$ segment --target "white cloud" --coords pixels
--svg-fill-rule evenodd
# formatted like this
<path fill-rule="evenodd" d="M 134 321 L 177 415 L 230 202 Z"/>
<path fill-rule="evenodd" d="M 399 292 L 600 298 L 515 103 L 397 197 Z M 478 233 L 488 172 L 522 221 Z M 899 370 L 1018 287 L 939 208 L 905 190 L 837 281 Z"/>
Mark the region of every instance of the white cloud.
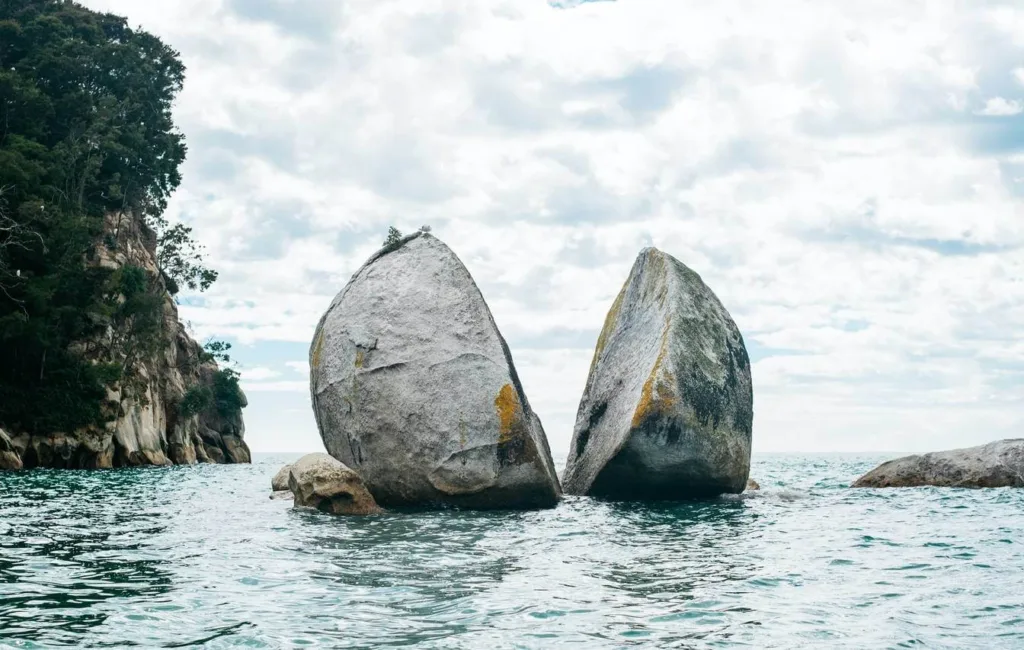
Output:
<path fill-rule="evenodd" d="M 292 362 L 286 362 L 285 365 L 295 372 L 304 375 L 309 376 L 309 365 L 308 361 L 294 361 Z"/>
<path fill-rule="evenodd" d="M 984 108 L 975 113 L 979 115 L 998 117 L 1014 116 L 1024 112 L 1024 104 L 1017 100 L 1008 100 L 1001 97 L 995 97 L 987 100 Z"/>
<path fill-rule="evenodd" d="M 265 367 L 255 367 L 253 368 L 245 368 L 244 373 L 247 380 L 256 381 L 271 379 L 281 375 L 278 371 Z"/>
<path fill-rule="evenodd" d="M 241 386 L 246 393 L 261 392 L 291 392 L 308 393 L 310 384 L 306 381 L 278 381 L 272 382 L 243 380 Z"/>
<path fill-rule="evenodd" d="M 597 330 L 641 246 L 656 244 L 696 269 L 732 311 L 754 359 L 756 449 L 926 449 L 1019 434 L 1024 352 L 1015 335 L 1024 327 L 1024 135 L 1014 79 L 1024 84 L 1024 9 L 990 3 L 921 2 L 719 2 L 697 7 L 672 0 L 599 1 L 561 10 L 541 0 L 351 0 L 340 12 L 332 2 L 309 1 L 305 14 L 276 2 L 88 0 L 90 6 L 127 15 L 181 51 L 189 75 L 175 115 L 190 144 L 185 180 L 168 214 L 193 223 L 222 278 L 199 307 L 181 308 L 200 336 L 231 337 L 247 347 L 250 363 L 282 374 L 244 379 L 255 400 L 307 391 L 305 381 L 287 379 L 308 369 L 273 356 L 286 344 L 290 360 L 302 357 L 320 315 L 356 268 L 376 249 L 390 223 L 409 231 L 426 222 L 456 250 L 476 278 L 512 348 L 530 397 L 556 449 L 566 449 Z M 255 420 L 249 426 L 262 445 L 275 434 Z"/>

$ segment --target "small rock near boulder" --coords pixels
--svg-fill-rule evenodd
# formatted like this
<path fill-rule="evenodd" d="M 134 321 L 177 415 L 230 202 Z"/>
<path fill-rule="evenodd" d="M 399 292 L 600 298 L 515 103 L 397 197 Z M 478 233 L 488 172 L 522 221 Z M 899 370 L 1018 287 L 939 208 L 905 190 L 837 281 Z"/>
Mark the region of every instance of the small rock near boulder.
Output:
<path fill-rule="evenodd" d="M 324 452 L 306 455 L 293 465 L 289 477 L 289 488 L 294 495 L 294 506 L 314 508 L 328 514 L 343 515 L 367 515 L 382 512 L 357 473 Z"/>
<path fill-rule="evenodd" d="M 312 401 L 321 436 L 329 453 L 360 473 L 374 497 L 383 505 L 457 506 L 478 509 L 524 509 L 556 506 L 561 493 L 545 433 L 523 390 L 507 346 L 484 299 L 465 266 L 446 244 L 422 231 L 383 248 L 366 263 L 336 297 L 317 327 L 310 351 Z"/>
<path fill-rule="evenodd" d="M 1009 439 L 975 447 L 908 456 L 886 462 L 858 479 L 851 487 L 862 488 L 914 487 L 927 486 L 972 488 L 1024 487 L 1024 439 Z"/>
<path fill-rule="evenodd" d="M 741 333 L 723 305 L 697 274 L 671 256 L 651 247 L 641 252 L 621 292 L 613 304 L 599 338 L 586 387 L 579 408 L 563 482 L 566 493 L 617 499 L 676 499 L 709 497 L 724 493 L 742 493 L 747 483 L 751 455 L 753 404 L 750 364 Z"/>
<path fill-rule="evenodd" d="M 280 469 L 275 475 L 272 480 L 272 490 L 276 492 L 281 491 L 289 490 L 289 482 L 290 472 L 293 465 L 291 464 L 287 464 Z"/>
<path fill-rule="evenodd" d="M 761 487 L 758 482 L 753 479 L 748 479 L 746 487 L 746 491 L 760 491 Z"/>

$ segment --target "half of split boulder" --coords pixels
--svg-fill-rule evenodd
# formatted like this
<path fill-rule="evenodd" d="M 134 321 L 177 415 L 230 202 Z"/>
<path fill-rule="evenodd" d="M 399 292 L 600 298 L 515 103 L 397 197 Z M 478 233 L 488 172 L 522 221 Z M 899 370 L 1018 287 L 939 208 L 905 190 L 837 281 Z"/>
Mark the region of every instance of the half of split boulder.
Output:
<path fill-rule="evenodd" d="M 329 453 L 360 473 L 374 497 L 383 505 L 456 506 L 483 509 L 522 509 L 554 506 L 560 497 L 560 489 L 543 427 L 527 400 L 508 349 L 484 299 L 465 266 L 448 246 L 430 234 L 418 233 L 374 254 L 337 296 L 317 327 L 310 352 L 312 402 L 321 435 Z"/>
<path fill-rule="evenodd" d="M 747 484 L 751 454 L 753 402 L 749 359 L 739 329 L 719 300 L 696 273 L 671 256 L 651 247 L 641 252 L 623 288 L 612 307 L 599 338 L 587 384 L 579 409 L 563 482 L 566 493 L 617 499 L 684 499 L 742 492 Z"/>

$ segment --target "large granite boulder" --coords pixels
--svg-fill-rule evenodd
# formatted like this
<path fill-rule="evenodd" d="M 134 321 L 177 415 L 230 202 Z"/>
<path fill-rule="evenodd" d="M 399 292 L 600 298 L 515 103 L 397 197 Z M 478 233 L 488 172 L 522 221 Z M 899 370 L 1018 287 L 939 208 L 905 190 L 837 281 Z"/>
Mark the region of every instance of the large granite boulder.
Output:
<path fill-rule="evenodd" d="M 976 447 L 908 456 L 886 462 L 858 479 L 852 486 L 875 488 L 932 486 L 974 488 L 1013 487 L 1024 487 L 1024 439 L 1009 439 Z"/>
<path fill-rule="evenodd" d="M 338 294 L 317 327 L 310 352 L 312 402 L 322 438 L 330 454 L 359 472 L 377 501 L 385 506 L 416 505 L 480 508 L 533 508 L 554 506 L 560 497 L 560 488 L 543 428 L 524 394 L 509 351 L 480 292 L 464 265 L 446 245 L 428 233 L 417 233 L 377 252 Z"/>
<path fill-rule="evenodd" d="M 325 453 L 313 453 L 305 456 L 292 465 L 289 475 L 289 488 L 294 496 L 294 506 L 314 508 L 328 514 L 343 515 L 367 515 L 382 512 L 357 473 Z"/>
<path fill-rule="evenodd" d="M 697 274 L 671 256 L 651 247 L 641 252 L 623 288 L 612 307 L 598 341 L 587 384 L 579 409 L 563 482 L 565 493 L 619 499 L 672 499 L 705 497 L 725 493 L 741 493 L 747 485 L 751 451 L 753 406 L 750 365 L 741 334 L 725 308 Z"/>

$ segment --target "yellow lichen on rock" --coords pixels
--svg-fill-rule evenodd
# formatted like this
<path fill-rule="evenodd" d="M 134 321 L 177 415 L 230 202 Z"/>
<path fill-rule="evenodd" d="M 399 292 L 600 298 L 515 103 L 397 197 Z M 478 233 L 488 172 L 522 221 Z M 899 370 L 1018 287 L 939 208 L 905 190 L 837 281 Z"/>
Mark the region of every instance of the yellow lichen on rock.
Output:
<path fill-rule="evenodd" d="M 355 359 L 355 368 L 362 368 L 364 363 L 365 357 L 364 351 L 360 349 L 357 349 Z"/>
<path fill-rule="evenodd" d="M 675 378 L 672 372 L 663 369 L 664 362 L 668 347 L 668 329 L 666 328 L 662 338 L 661 349 L 649 376 L 642 389 L 641 396 L 636 408 L 632 422 L 632 427 L 639 427 L 652 412 L 665 413 L 674 407 L 677 401 L 674 390 Z"/>
<path fill-rule="evenodd" d="M 317 333 L 316 339 L 314 343 L 312 359 L 312 369 L 315 370 L 319 367 L 323 343 L 323 331 Z"/>
<path fill-rule="evenodd" d="M 514 426 L 518 423 L 520 418 L 521 406 L 518 396 L 514 388 L 511 384 L 506 384 L 502 388 L 495 400 L 495 405 L 499 419 L 499 444 L 511 441 Z"/>

